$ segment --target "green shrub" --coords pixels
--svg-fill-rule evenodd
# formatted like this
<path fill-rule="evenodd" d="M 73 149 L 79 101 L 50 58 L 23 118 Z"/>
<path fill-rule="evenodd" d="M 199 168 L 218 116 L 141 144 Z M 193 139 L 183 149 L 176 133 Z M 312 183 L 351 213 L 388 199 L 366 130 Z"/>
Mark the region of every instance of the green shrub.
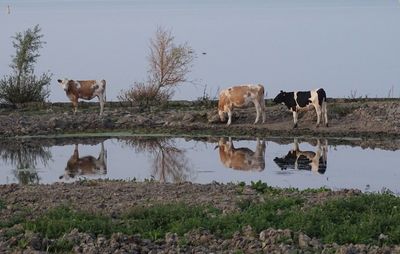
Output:
<path fill-rule="evenodd" d="M 32 102 L 44 102 L 49 95 L 48 86 L 51 80 L 51 74 L 47 73 L 44 73 L 39 77 L 34 74 L 34 65 L 39 56 L 38 51 L 43 45 L 41 30 L 37 24 L 33 29 L 29 29 L 22 33 L 17 33 L 15 37 L 13 37 L 13 46 L 16 50 L 16 53 L 12 60 L 10 66 L 12 69 L 12 74 L 4 76 L 0 81 L 0 102 L 10 104 L 14 104 Z"/>

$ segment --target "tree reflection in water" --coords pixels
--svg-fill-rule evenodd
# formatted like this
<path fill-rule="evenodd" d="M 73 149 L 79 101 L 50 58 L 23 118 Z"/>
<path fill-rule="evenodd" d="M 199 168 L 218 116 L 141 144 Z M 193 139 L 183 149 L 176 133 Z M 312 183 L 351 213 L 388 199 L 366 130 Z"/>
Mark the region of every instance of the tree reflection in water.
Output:
<path fill-rule="evenodd" d="M 136 153 L 142 153 L 144 152 L 150 154 L 152 163 L 151 166 L 151 173 L 154 178 L 161 182 L 183 182 L 188 180 L 192 177 L 193 173 L 192 167 L 189 164 L 189 160 L 186 156 L 186 150 L 178 148 L 173 139 L 162 137 L 132 137 L 123 139 L 124 143 L 134 148 Z"/>
<path fill-rule="evenodd" d="M 35 184 L 39 183 L 40 179 L 36 168 L 38 163 L 42 163 L 45 167 L 52 158 L 51 153 L 47 147 L 44 147 L 38 143 L 32 142 L 27 142 L 23 140 L 13 140 L 13 142 L 2 143 L 0 147 L 0 156 L 5 163 L 10 163 L 14 168 L 13 173 L 18 180 L 19 184 Z"/>

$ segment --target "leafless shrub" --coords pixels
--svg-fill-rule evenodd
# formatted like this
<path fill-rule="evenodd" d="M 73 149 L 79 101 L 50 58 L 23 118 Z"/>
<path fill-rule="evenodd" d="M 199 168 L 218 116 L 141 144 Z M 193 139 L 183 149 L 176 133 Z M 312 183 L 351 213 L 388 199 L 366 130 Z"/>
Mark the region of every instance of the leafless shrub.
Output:
<path fill-rule="evenodd" d="M 148 56 L 149 67 L 147 81 L 143 82 L 135 82 L 134 86 L 130 89 L 121 91 L 118 100 L 127 101 L 137 105 L 146 106 L 153 102 L 157 102 L 157 103 L 169 100 L 174 93 L 173 88 L 181 83 L 188 82 L 187 75 L 190 71 L 192 67 L 192 63 L 195 57 L 193 49 L 186 43 L 178 45 L 174 45 L 174 37 L 171 32 L 166 30 L 162 27 L 158 27 L 154 37 L 150 41 L 150 52 Z"/>
<path fill-rule="evenodd" d="M 170 89 L 159 90 L 155 85 L 150 84 L 146 84 L 142 82 L 135 82 L 135 84 L 130 88 L 126 90 L 121 90 L 121 91 L 117 98 L 122 101 L 126 101 L 131 103 L 131 105 L 139 106 L 140 108 L 155 104 L 162 104 L 166 102 L 171 98 L 173 94 Z"/>

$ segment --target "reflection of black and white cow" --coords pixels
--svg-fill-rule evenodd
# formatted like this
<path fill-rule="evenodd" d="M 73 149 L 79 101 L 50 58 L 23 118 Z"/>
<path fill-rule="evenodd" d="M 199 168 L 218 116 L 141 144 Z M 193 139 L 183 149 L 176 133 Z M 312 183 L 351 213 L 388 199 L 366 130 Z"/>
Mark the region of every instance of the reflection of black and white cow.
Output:
<path fill-rule="evenodd" d="M 66 93 L 67 96 L 73 104 L 74 112 L 75 113 L 77 112 L 78 104 L 78 99 L 90 100 L 95 97 L 99 97 L 100 109 L 100 115 L 103 115 L 104 104 L 106 101 L 106 80 L 82 80 L 78 81 L 66 79 L 58 79 L 58 81 Z"/>
<path fill-rule="evenodd" d="M 320 124 L 321 114 L 325 122 L 325 126 L 328 126 L 327 110 L 326 101 L 326 94 L 323 88 L 318 89 L 310 91 L 290 92 L 286 92 L 282 91 L 272 100 L 276 103 L 281 103 L 287 106 L 289 110 L 293 112 L 294 124 L 294 128 L 298 127 L 297 126 L 298 111 L 304 110 L 308 110 L 311 105 L 315 108 L 317 115 L 317 128 Z"/>
<path fill-rule="evenodd" d="M 294 138 L 294 148 L 288 152 L 286 156 L 280 158 L 278 157 L 275 158 L 274 161 L 282 170 L 287 169 L 309 170 L 315 172 L 322 174 L 324 174 L 326 170 L 327 166 L 327 140 L 324 140 L 324 144 L 321 145 L 320 140 L 317 140 L 316 152 L 310 151 L 302 151 L 299 149 L 298 140 Z"/>
<path fill-rule="evenodd" d="M 249 171 L 250 170 L 261 171 L 265 169 L 265 150 L 266 146 L 264 141 L 261 141 L 257 138 L 256 150 L 254 151 L 248 148 L 235 148 L 231 138 L 229 138 L 228 142 L 225 138 L 221 138 L 218 143 L 219 153 L 221 162 L 227 167 L 233 169 Z"/>
<path fill-rule="evenodd" d="M 93 156 L 89 156 L 79 157 L 78 145 L 76 143 L 73 155 L 68 160 L 64 175 L 60 176 L 60 179 L 65 178 L 63 179 L 74 178 L 75 176 L 86 175 L 99 175 L 107 173 L 107 152 L 104 148 L 104 144 L 101 142 L 101 150 L 97 159 Z"/>
<path fill-rule="evenodd" d="M 236 108 L 242 108 L 247 107 L 252 104 L 254 104 L 256 111 L 256 118 L 254 124 L 258 123 L 261 115 L 263 124 L 265 121 L 265 111 L 264 90 L 264 86 L 260 84 L 256 85 L 249 84 L 247 85 L 241 85 L 230 87 L 221 91 L 219 95 L 218 108 L 218 112 L 221 122 L 225 121 L 225 113 L 227 113 L 228 117 L 227 125 L 231 125 L 233 109 Z"/>

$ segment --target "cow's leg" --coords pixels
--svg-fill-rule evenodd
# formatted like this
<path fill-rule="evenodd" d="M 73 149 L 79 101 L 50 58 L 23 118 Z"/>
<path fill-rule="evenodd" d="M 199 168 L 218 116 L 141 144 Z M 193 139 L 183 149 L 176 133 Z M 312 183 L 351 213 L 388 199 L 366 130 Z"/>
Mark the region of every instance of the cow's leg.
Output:
<path fill-rule="evenodd" d="M 72 100 L 73 110 L 74 114 L 78 113 L 77 112 L 78 104 L 78 100 Z"/>
<path fill-rule="evenodd" d="M 227 125 L 229 126 L 231 124 L 232 118 L 232 111 L 230 108 L 227 112 L 228 116 L 228 120 Z"/>
<path fill-rule="evenodd" d="M 298 119 L 298 115 L 297 111 L 293 111 L 293 116 L 294 124 L 293 128 L 297 128 L 298 124 L 297 123 Z"/>
<path fill-rule="evenodd" d="M 261 106 L 257 100 L 255 100 L 254 103 L 256 111 L 256 118 L 254 124 L 258 123 L 259 121 L 261 110 Z"/>
<path fill-rule="evenodd" d="M 322 105 L 323 116 L 325 121 L 325 126 L 328 127 L 328 123 L 327 110 L 327 104 L 325 100 Z"/>
<path fill-rule="evenodd" d="M 265 102 L 264 98 L 261 98 L 260 102 L 262 118 L 262 123 L 265 123 L 266 117 L 265 106 Z"/>
<path fill-rule="evenodd" d="M 100 116 L 104 115 L 103 114 L 104 104 L 105 100 L 103 95 L 100 95 L 99 97 L 98 95 L 100 107 Z"/>
<path fill-rule="evenodd" d="M 316 111 L 317 117 L 317 122 L 316 127 L 319 127 L 320 123 L 321 115 L 321 107 L 320 105 L 316 105 L 314 106 Z"/>

